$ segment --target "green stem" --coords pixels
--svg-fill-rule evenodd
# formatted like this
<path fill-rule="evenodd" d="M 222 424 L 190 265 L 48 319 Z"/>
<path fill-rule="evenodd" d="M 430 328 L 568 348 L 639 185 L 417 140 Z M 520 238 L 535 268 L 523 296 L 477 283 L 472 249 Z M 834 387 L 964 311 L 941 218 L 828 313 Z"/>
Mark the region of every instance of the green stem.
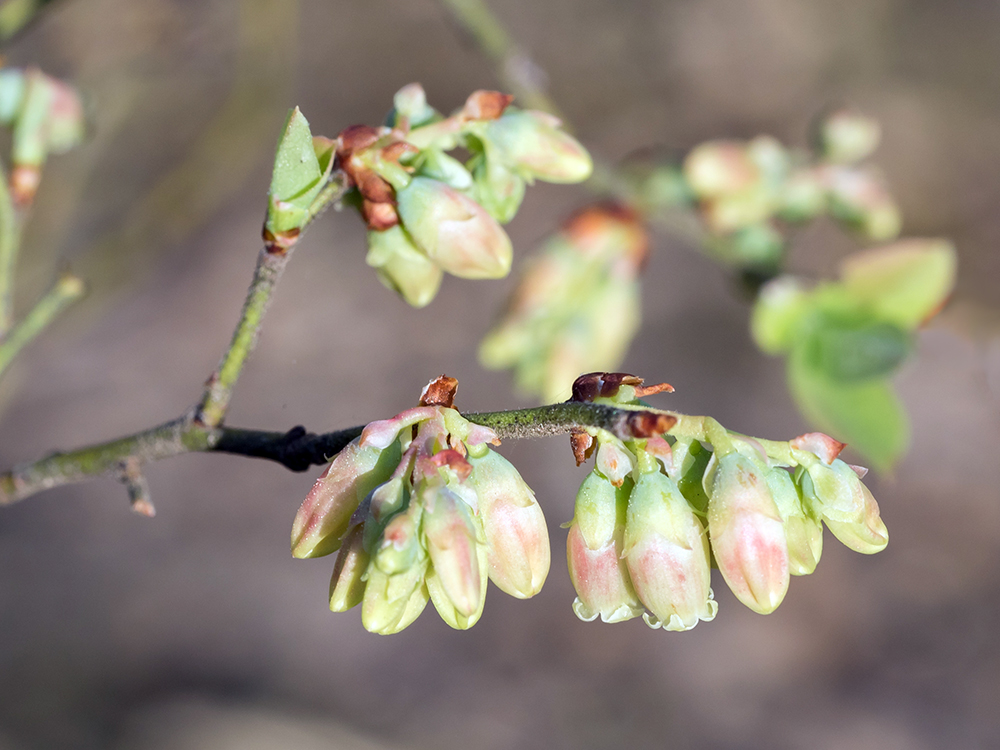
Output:
<path fill-rule="evenodd" d="M 4 372 L 22 348 L 36 337 L 64 310 L 85 293 L 85 285 L 79 278 L 70 274 L 64 274 L 55 284 L 36 304 L 23 320 L 17 324 L 7 337 L 0 344 L 0 375 Z"/>
<path fill-rule="evenodd" d="M 514 42 L 500 21 L 493 14 L 483 0 L 441 0 L 467 32 L 471 34 L 477 45 L 492 61 L 503 86 L 516 97 L 518 105 L 530 109 L 538 109 L 559 115 L 559 110 L 545 90 L 543 85 L 544 73 Z"/>
<path fill-rule="evenodd" d="M 0 166 L 0 337 L 4 336 L 12 325 L 14 301 L 13 297 L 14 277 L 20 242 L 20 222 L 13 201 L 5 171 Z"/>
<path fill-rule="evenodd" d="M 201 401 L 196 410 L 195 421 L 205 427 L 217 427 L 222 423 L 229 405 L 234 387 L 247 360 L 255 347 L 262 322 L 270 303 L 275 288 L 294 250 L 294 244 L 285 248 L 274 246 L 265 247 L 259 253 L 252 281 L 247 294 L 239 321 L 230 344 L 219 366 L 210 378 Z M 300 230 L 298 239 L 313 219 L 321 214 L 326 207 L 340 199 L 346 191 L 347 183 L 338 172 L 310 208 L 309 217 Z"/>

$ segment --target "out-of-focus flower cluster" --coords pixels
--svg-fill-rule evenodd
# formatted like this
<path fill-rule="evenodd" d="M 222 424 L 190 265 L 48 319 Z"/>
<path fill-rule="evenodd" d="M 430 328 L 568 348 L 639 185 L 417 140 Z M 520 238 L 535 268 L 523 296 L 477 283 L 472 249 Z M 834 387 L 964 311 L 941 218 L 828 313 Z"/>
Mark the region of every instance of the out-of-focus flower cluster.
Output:
<path fill-rule="evenodd" d="M 563 400 L 569 395 L 572 382 L 580 372 L 618 367 L 641 322 L 639 273 L 649 252 L 648 232 L 633 212 L 615 205 L 589 207 L 571 218 L 558 233 L 549 239 L 536 257 L 525 263 L 519 282 L 501 319 L 480 345 L 480 361 L 490 369 L 514 368 L 518 387 L 551 402 Z"/>
<path fill-rule="evenodd" d="M 579 462 L 596 453 L 594 467 L 579 490 L 567 542 L 568 569 L 578 595 L 573 609 L 582 620 L 622 621 L 641 615 L 650 627 L 684 631 L 715 617 L 718 607 L 711 588 L 711 567 L 717 567 L 726 583 L 743 604 L 762 615 L 772 612 L 784 599 L 791 575 L 807 575 L 814 571 L 822 552 L 823 524 L 846 546 L 863 553 L 876 553 L 887 545 L 887 532 L 875 500 L 861 481 L 865 471 L 836 458 L 845 445 L 821 433 L 810 433 L 783 444 L 732 434 L 712 419 L 680 416 L 667 436 L 624 442 L 601 430 L 574 435 L 574 451 Z M 621 374 L 595 373 L 580 378 L 574 387 L 574 399 L 627 407 L 640 406 L 639 397 L 671 388 L 664 385 L 643 388 L 641 379 Z"/>
<path fill-rule="evenodd" d="M 472 626 L 480 617 L 485 601 L 487 577 L 504 592 L 519 598 L 528 598 L 540 591 L 550 565 L 549 541 L 544 516 L 533 494 L 513 466 L 488 446 L 499 441 L 491 430 L 468 422 L 451 406 L 458 381 L 442 376 L 425 387 L 420 405 L 391 419 L 370 423 L 360 436 L 341 451 L 316 483 L 299 510 L 292 529 L 292 552 L 301 559 L 338 552 L 330 588 L 330 610 L 343 612 L 361 603 L 363 626 L 379 634 L 397 633 L 415 620 L 430 600 L 446 623 L 461 630 Z"/>
<path fill-rule="evenodd" d="M 383 127 L 355 126 L 344 130 L 336 140 L 336 160 L 356 189 L 356 200 L 369 229 L 367 263 L 376 269 L 381 281 L 417 308 L 426 305 L 435 297 L 444 273 L 471 279 L 501 278 L 509 272 L 513 256 L 510 240 L 500 225 L 513 219 L 522 201 L 526 185 L 537 179 L 557 183 L 581 182 L 591 174 L 592 162 L 586 150 L 562 129 L 559 120 L 550 115 L 509 106 L 513 97 L 493 91 L 475 91 L 458 111 L 447 118 L 428 105 L 422 87 L 412 83 L 395 94 L 394 106 Z M 459 148 L 471 155 L 464 163 L 447 153 Z"/>
<path fill-rule="evenodd" d="M 632 166 L 636 205 L 644 206 L 653 217 L 659 209 L 693 205 L 698 210 L 708 249 L 729 265 L 770 274 L 778 269 L 788 241 L 788 228 L 827 215 L 867 240 L 882 241 L 897 237 L 901 228 L 901 214 L 879 169 L 864 162 L 875 150 L 881 137 L 878 122 L 850 110 L 837 110 L 819 119 L 814 126 L 811 150 L 790 149 L 768 135 L 747 141 L 721 140 L 705 142 L 691 150 L 680 163 Z"/>
<path fill-rule="evenodd" d="M 11 129 L 11 161 L 13 166 L 10 178 L 11 193 L 16 204 L 25 205 L 31 202 L 39 185 L 41 170 L 48 155 L 64 153 L 79 144 L 84 135 L 85 123 L 83 108 L 79 94 L 73 87 L 34 68 L 22 69 L 7 68 L 0 71 L 0 124 Z"/>

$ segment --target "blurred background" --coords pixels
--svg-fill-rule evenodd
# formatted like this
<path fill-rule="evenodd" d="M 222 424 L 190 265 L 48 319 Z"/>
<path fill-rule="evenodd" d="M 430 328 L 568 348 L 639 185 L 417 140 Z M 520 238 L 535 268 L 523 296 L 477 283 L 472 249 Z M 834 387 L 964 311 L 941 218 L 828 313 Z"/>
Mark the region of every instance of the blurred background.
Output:
<path fill-rule="evenodd" d="M 769 135 L 802 146 L 809 118 L 830 103 L 849 102 L 882 120 L 885 143 L 877 155 L 903 208 L 906 235 L 952 237 L 960 251 L 959 284 L 950 309 L 921 335 L 919 354 L 898 380 L 915 428 L 913 448 L 894 474 L 871 482 L 893 539 L 885 553 L 864 558 L 830 539 L 816 574 L 796 580 L 778 612 L 763 618 L 742 607 L 719 581 L 720 616 L 686 634 L 651 631 L 639 620 L 613 626 L 577 621 L 563 556 L 566 522 L 584 469 L 574 467 L 566 437 L 504 445 L 545 508 L 553 538 L 553 570 L 540 596 L 521 602 L 491 590 L 482 621 L 469 632 L 453 632 L 430 609 L 402 634 L 382 638 L 363 631 L 358 612 L 332 616 L 325 600 L 333 559 L 293 561 L 287 546 L 292 516 L 319 471 L 295 475 L 272 463 L 219 455 L 187 455 L 148 467 L 157 518 L 130 514 L 124 489 L 109 479 L 51 491 L 0 513 L 0 748 L 623 748 L 1000 748 L 1000 252 L 1000 5 L 992 0 L 548 0 L 491 0 L 490 6 L 548 75 L 549 88 L 587 147 L 609 160 L 655 143 L 685 149 L 711 137 Z M 93 292 L 28 349 L 0 384 L 0 461 L 4 466 L 166 421 L 193 403 L 229 339 L 257 253 L 273 148 L 286 111 L 298 103 L 316 132 L 332 136 L 351 123 L 379 123 L 399 86 L 419 80 L 438 109 L 457 107 L 473 89 L 499 86 L 490 66 L 448 14 L 434 1 L 58 0 L 6 51 L 9 65 L 34 65 L 76 83 L 89 99 L 93 132 L 84 147 L 49 162 L 26 239 L 18 301 L 26 307 L 65 261 L 90 282 Z M 505 374 L 479 369 L 474 350 L 513 284 L 450 279 L 430 308 L 415 312 L 382 287 L 364 263 L 364 230 L 356 215 L 330 213 L 309 230 L 287 272 L 229 414 L 233 425 L 279 430 L 301 423 L 318 432 L 387 417 L 413 404 L 426 380 L 443 372 L 460 378 L 459 408 L 476 411 L 520 406 Z M 747 335 L 747 307 L 724 272 L 683 241 L 660 235 L 644 282 L 644 327 L 622 369 L 677 387 L 656 405 L 713 416 L 734 430 L 785 440 L 806 430 L 785 389 L 782 362 L 759 355 Z M 509 231 L 521 258 L 589 195 L 582 186 L 534 186 Z M 799 270 L 828 274 L 854 245 L 822 222 L 800 235 L 791 262 Z"/>

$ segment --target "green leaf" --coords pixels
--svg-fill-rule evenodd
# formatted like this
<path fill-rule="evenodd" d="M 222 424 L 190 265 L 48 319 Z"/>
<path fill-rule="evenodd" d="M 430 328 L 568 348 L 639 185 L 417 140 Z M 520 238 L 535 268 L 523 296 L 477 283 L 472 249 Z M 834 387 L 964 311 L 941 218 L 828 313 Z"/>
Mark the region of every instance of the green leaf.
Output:
<path fill-rule="evenodd" d="M 295 228 L 301 228 L 308 219 L 308 209 L 323 185 L 323 173 L 313 145 L 313 139 L 307 121 L 298 108 L 294 108 L 290 113 L 277 148 L 269 196 L 269 207 L 267 228 L 274 233 L 285 232 Z"/>
<path fill-rule="evenodd" d="M 810 333 L 797 344 L 802 356 L 811 367 L 833 381 L 846 382 L 865 380 L 891 374 L 912 351 L 912 335 L 897 326 L 883 322 L 833 321 L 821 318 Z"/>
<path fill-rule="evenodd" d="M 845 287 L 859 298 L 870 304 L 877 313 L 886 320 L 909 329 L 915 328 L 936 312 L 948 297 L 955 283 L 957 256 L 952 243 L 941 239 L 913 239 L 895 243 L 889 246 L 854 254 L 842 263 L 841 274 Z"/>
<path fill-rule="evenodd" d="M 798 335 L 809 307 L 809 297 L 793 276 L 781 276 L 769 282 L 762 288 L 752 311 L 750 323 L 751 334 L 758 347 L 765 353 L 776 354 L 786 351 L 791 347 Z"/>
<path fill-rule="evenodd" d="M 881 471 L 888 470 L 906 451 L 909 441 L 909 427 L 905 410 L 888 379 L 875 379 L 853 382 L 839 382 L 831 379 L 815 366 L 807 355 L 806 347 L 801 345 L 792 350 L 788 365 L 788 382 L 790 391 L 803 415 L 817 428 L 850 445 Z"/>

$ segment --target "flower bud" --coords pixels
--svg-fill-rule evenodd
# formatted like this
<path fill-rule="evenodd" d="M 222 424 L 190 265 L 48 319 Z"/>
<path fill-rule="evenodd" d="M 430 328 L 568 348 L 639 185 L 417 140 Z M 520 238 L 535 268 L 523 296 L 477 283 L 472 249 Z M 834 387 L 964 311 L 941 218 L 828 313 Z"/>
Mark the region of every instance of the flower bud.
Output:
<path fill-rule="evenodd" d="M 607 479 L 592 471 L 585 480 L 577 495 L 574 518 L 570 525 L 567 541 L 567 559 L 570 576 L 578 595 L 573 605 L 574 611 L 581 620 L 591 621 L 599 615 L 603 622 L 618 622 L 642 615 L 643 609 L 630 580 L 626 564 L 622 557 L 625 516 L 631 484 L 631 479 L 617 490 Z"/>
<path fill-rule="evenodd" d="M 412 623 L 423 610 L 428 600 L 428 591 L 424 581 L 426 569 L 426 558 L 421 564 L 403 573 L 391 575 L 385 573 L 373 565 L 369 565 L 368 574 L 362 604 L 362 623 L 367 630 L 374 633 L 386 635 L 397 633 Z"/>
<path fill-rule="evenodd" d="M 442 618 L 453 628 L 465 629 L 475 624 L 482 612 L 486 591 L 487 561 L 481 521 L 475 517 L 467 504 L 444 485 L 426 488 L 421 494 L 425 509 L 422 525 L 423 538 L 431 563 L 427 578 L 427 586 L 431 599 Z"/>
<path fill-rule="evenodd" d="M 512 248 L 509 238 L 496 221 L 476 202 L 441 182 L 425 177 L 414 177 L 406 187 L 397 190 L 397 209 L 404 226 L 419 248 L 445 271 L 459 277 L 472 279 L 501 278 L 509 272 L 512 259 Z"/>
<path fill-rule="evenodd" d="M 500 160 L 488 157 L 479 160 L 473 170 L 474 186 L 474 196 L 477 202 L 491 214 L 500 224 L 505 224 L 513 219 L 523 200 L 525 192 L 525 180 Z"/>
<path fill-rule="evenodd" d="M 714 455 L 705 474 L 705 489 L 709 496 L 708 528 L 715 559 L 726 582 L 740 601 L 754 611 L 763 614 L 771 613 L 782 601 L 789 583 L 789 566 L 788 549 L 782 522 L 762 471 L 753 461 L 737 452 L 731 452 L 721 457 Z"/>
<path fill-rule="evenodd" d="M 881 128 L 877 121 L 850 109 L 841 109 L 830 114 L 820 121 L 816 129 L 815 138 L 817 149 L 826 161 L 837 163 L 852 163 L 860 161 L 871 155 L 878 146 L 881 135 Z"/>
<path fill-rule="evenodd" d="M 789 556 L 789 570 L 791 575 L 809 575 L 815 570 L 822 552 L 823 533 L 822 524 L 805 505 L 797 488 L 788 471 L 782 468 L 772 468 L 766 472 L 767 484 L 784 524 Z"/>
<path fill-rule="evenodd" d="M 624 553 L 631 581 L 639 598 L 651 614 L 644 614 L 644 620 L 652 627 L 662 627 L 667 630 L 690 630 L 701 620 L 710 621 L 715 617 L 718 608 L 710 587 L 709 545 L 705 530 L 673 481 L 658 470 L 641 475 L 630 495 L 624 534 Z"/>
<path fill-rule="evenodd" d="M 337 551 L 341 538 L 347 530 L 352 516 L 363 498 L 376 486 L 386 480 L 400 458 L 399 444 L 388 445 L 386 450 L 359 444 L 359 439 L 355 439 L 339 453 L 316 482 L 299 509 L 293 523 L 291 538 L 293 556 L 297 558 L 319 557 Z"/>
<path fill-rule="evenodd" d="M 485 130 L 484 139 L 492 145 L 505 163 L 528 180 L 537 179 L 557 183 L 576 183 L 587 179 L 591 174 L 593 167 L 590 155 L 579 142 L 560 128 L 561 122 L 550 114 L 529 110 L 518 110 L 510 108 L 499 118 L 489 122 Z"/>
<path fill-rule="evenodd" d="M 366 259 L 367 264 L 375 268 L 379 279 L 387 287 L 395 291 L 409 304 L 418 308 L 426 306 L 436 296 L 443 274 L 442 269 L 415 246 L 400 226 L 396 225 L 382 231 L 370 230 L 368 236 L 369 250 Z"/>
<path fill-rule="evenodd" d="M 711 199 L 740 192 L 756 184 L 760 179 L 760 170 L 749 157 L 745 144 L 733 141 L 711 141 L 699 145 L 688 154 L 683 165 L 684 174 L 692 190 L 702 199 Z"/>
<path fill-rule="evenodd" d="M 831 216 L 857 230 L 870 240 L 883 241 L 895 238 L 900 233 L 902 222 L 900 211 L 881 175 L 871 168 L 830 167 L 823 172 L 829 193 Z"/>
<path fill-rule="evenodd" d="M 887 528 L 881 518 L 878 505 L 868 488 L 862 484 L 862 489 L 865 499 L 864 512 L 861 517 L 852 522 L 841 522 L 824 519 L 827 525 L 836 538 L 852 550 L 865 554 L 874 554 L 881 551 L 887 546 L 888 540 Z"/>
<path fill-rule="evenodd" d="M 391 127 L 398 127 L 407 130 L 421 126 L 433 120 L 439 114 L 427 104 L 425 92 L 420 83 L 411 83 L 398 90 L 393 98 L 393 109 L 387 117 L 386 124 Z"/>
<path fill-rule="evenodd" d="M 488 450 L 481 458 L 469 457 L 473 470 L 470 478 L 476 489 L 486 542 L 489 579 L 503 591 L 518 598 L 530 598 L 540 591 L 550 567 L 550 553 L 548 533 L 543 513 L 532 492 L 514 467 L 503 456 L 492 450 Z"/>
<path fill-rule="evenodd" d="M 635 468 L 636 459 L 619 439 L 600 439 L 595 462 L 595 469 L 608 479 L 616 487 L 621 487 L 625 479 Z"/>
<path fill-rule="evenodd" d="M 370 557 L 364 548 L 363 539 L 363 525 L 357 524 L 349 531 L 339 551 L 330 584 L 329 603 L 331 611 L 344 612 L 362 602 L 365 589 L 364 575 L 369 565 Z"/>
<path fill-rule="evenodd" d="M 397 632 L 410 624 L 426 605 L 427 593 L 424 583 L 428 562 L 417 531 L 422 510 L 418 504 L 411 504 L 407 510 L 396 514 L 389 521 L 371 552 L 371 560 L 367 569 L 367 577 L 362 606 L 362 623 L 369 631 L 385 634 Z"/>

